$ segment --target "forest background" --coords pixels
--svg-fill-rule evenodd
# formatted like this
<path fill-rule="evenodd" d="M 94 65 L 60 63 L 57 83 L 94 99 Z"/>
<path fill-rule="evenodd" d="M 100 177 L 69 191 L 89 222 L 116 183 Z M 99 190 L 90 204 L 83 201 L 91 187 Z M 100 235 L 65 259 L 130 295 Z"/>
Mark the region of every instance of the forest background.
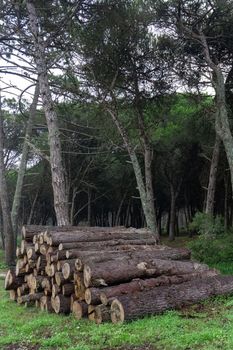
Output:
<path fill-rule="evenodd" d="M 8 265 L 13 262 L 17 236 L 22 224 L 111 226 L 120 225 L 139 227 L 147 226 L 153 233 L 157 242 L 167 234 L 172 241 L 178 235 L 202 233 L 206 240 L 196 241 L 196 251 L 206 251 L 217 238 L 229 246 L 233 216 L 232 194 L 233 178 L 232 97 L 233 72 L 232 46 L 233 21 L 233 5 L 231 1 L 134 1 L 130 0 L 76 1 L 1 1 L 0 52 L 2 65 L 0 70 L 3 95 L 13 87 L 5 79 L 8 75 L 25 77 L 29 85 L 22 90 L 18 98 L 0 98 L 0 189 L 1 211 L 1 241 Z M 233 254 L 228 250 L 227 259 Z"/>

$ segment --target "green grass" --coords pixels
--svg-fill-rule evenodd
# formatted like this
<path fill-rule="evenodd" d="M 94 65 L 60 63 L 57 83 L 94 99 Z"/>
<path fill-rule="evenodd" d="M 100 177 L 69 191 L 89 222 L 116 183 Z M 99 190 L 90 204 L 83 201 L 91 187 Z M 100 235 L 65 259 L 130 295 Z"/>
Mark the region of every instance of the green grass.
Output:
<path fill-rule="evenodd" d="M 4 262 L 4 254 L 3 250 L 0 249 L 0 272 L 2 270 L 6 270 L 7 268 L 6 264 Z"/>
<path fill-rule="evenodd" d="M 44 313 L 33 307 L 27 308 L 20 306 L 9 300 L 8 294 L 3 288 L 3 281 L 0 281 L 0 350 L 8 349 L 9 345 L 18 344 L 14 349 L 61 350 L 93 350 L 114 349 L 118 347 L 122 349 L 143 349 L 146 345 L 151 345 L 150 349 L 163 350 L 215 350 L 220 349 L 233 350 L 233 297 L 219 297 L 179 311 L 170 311 L 158 316 L 149 317 L 120 325 L 114 325 L 110 323 L 96 325 L 86 320 L 78 321 L 71 316 L 66 316 Z M 222 264 L 215 266 L 224 273 L 233 273 L 233 264 Z"/>

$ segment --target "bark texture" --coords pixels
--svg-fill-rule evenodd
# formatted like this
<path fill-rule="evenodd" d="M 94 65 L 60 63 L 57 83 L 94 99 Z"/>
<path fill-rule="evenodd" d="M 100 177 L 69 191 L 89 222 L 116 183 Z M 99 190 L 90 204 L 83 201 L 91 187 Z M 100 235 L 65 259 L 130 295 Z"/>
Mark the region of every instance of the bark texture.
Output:
<path fill-rule="evenodd" d="M 15 248 L 14 234 L 11 219 L 10 205 L 9 201 L 5 170 L 4 157 L 4 139 L 3 122 L 3 118 L 1 104 L 1 94 L 0 96 L 0 199 L 2 212 L 3 228 L 4 237 L 5 253 L 5 261 L 7 265 L 14 265 L 16 246 Z"/>
<path fill-rule="evenodd" d="M 129 259 L 114 261 L 109 261 L 96 264 L 86 265 L 84 267 L 84 283 L 86 287 L 93 287 L 106 286 L 117 283 L 123 282 L 127 282 L 135 278 L 140 278 L 153 277 L 161 275 L 177 275 L 190 273 L 197 272 L 201 272 L 209 270 L 208 266 L 201 264 L 192 262 L 172 261 L 167 260 L 153 259 L 143 260 L 139 258 L 127 260 Z"/>
<path fill-rule="evenodd" d="M 219 295 L 233 294 L 233 276 L 216 276 L 214 277 L 210 277 L 204 280 L 200 280 L 196 279 L 192 281 L 168 287 L 160 287 L 146 291 L 141 292 L 130 295 L 122 296 L 113 301 L 111 305 L 111 318 L 113 323 L 120 323 L 125 320 L 129 320 L 145 316 L 146 315 L 158 314 L 168 309 L 174 308 L 178 308 L 196 303 L 204 300 L 212 296 Z"/>
<path fill-rule="evenodd" d="M 33 121 L 35 117 L 36 111 L 39 95 L 39 85 L 37 82 L 35 89 L 33 100 L 29 110 L 29 116 L 26 129 L 22 152 L 21 159 L 18 171 L 17 181 L 14 195 L 11 213 L 11 216 L 12 224 L 15 236 L 17 238 L 18 223 L 18 219 L 21 200 L 23 186 L 23 182 L 26 169 L 28 155 L 29 149 L 28 141 L 30 141 L 32 132 L 33 122 Z"/>
<path fill-rule="evenodd" d="M 212 156 L 210 170 L 209 178 L 207 195 L 206 204 L 206 208 L 205 210 L 206 214 L 210 214 L 212 217 L 214 213 L 214 202 L 216 185 L 217 173 L 219 159 L 221 140 L 220 138 L 217 134 L 216 137 Z"/>
<path fill-rule="evenodd" d="M 53 103 L 48 78 L 48 70 L 46 60 L 46 44 L 40 32 L 38 19 L 35 6 L 35 1 L 27 0 L 26 2 L 29 20 L 30 28 L 33 37 L 35 60 L 38 76 L 40 91 L 46 118 L 48 128 L 48 132 L 50 152 L 50 160 L 54 201 L 54 207 L 56 214 L 58 226 L 69 225 L 68 204 L 65 171 L 62 161 L 61 152 L 61 146 L 57 115 Z"/>

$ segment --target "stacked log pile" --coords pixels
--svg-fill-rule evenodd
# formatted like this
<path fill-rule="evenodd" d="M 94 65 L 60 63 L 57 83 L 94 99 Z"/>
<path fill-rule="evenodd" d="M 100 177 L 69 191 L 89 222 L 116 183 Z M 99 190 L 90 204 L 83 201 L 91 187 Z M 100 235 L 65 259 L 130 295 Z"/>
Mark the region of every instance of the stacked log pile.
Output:
<path fill-rule="evenodd" d="M 177 308 L 201 301 L 211 296 L 233 293 L 233 276 L 220 276 L 216 270 L 210 268 L 206 265 L 190 261 L 190 252 L 186 249 L 171 248 L 164 246 L 157 246 L 147 230 L 126 229 L 122 227 L 108 228 L 95 228 L 24 226 L 22 232 L 22 241 L 16 252 L 17 258 L 16 267 L 8 271 L 5 281 L 5 289 L 9 290 L 11 299 L 16 301 L 20 304 L 35 305 L 41 309 L 51 312 L 67 314 L 72 312 L 77 319 L 86 317 L 98 323 L 111 320 L 114 324 L 146 315 L 159 313 L 167 309 Z"/>

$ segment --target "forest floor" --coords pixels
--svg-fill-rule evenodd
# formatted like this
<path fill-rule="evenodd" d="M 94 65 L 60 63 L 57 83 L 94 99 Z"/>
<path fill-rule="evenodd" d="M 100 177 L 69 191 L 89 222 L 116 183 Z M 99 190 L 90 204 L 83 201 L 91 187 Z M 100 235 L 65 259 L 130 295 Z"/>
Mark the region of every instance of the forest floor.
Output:
<path fill-rule="evenodd" d="M 218 297 L 197 305 L 177 311 L 170 311 L 158 316 L 149 317 L 120 325 L 114 325 L 110 323 L 96 325 L 86 320 L 78 321 L 71 316 L 66 316 L 44 313 L 33 307 L 25 308 L 9 300 L 8 293 L 3 289 L 4 283 L 3 277 L 0 281 L 0 350 L 7 350 L 197 350 L 215 350 L 220 349 L 233 350 L 233 297 Z M 218 264 L 218 268 L 224 273 L 233 274 L 233 261 L 232 264 Z M 4 272 L 3 255 L 0 250 L 0 273 Z M 174 245 L 185 245 L 185 238 L 179 238 Z"/>

